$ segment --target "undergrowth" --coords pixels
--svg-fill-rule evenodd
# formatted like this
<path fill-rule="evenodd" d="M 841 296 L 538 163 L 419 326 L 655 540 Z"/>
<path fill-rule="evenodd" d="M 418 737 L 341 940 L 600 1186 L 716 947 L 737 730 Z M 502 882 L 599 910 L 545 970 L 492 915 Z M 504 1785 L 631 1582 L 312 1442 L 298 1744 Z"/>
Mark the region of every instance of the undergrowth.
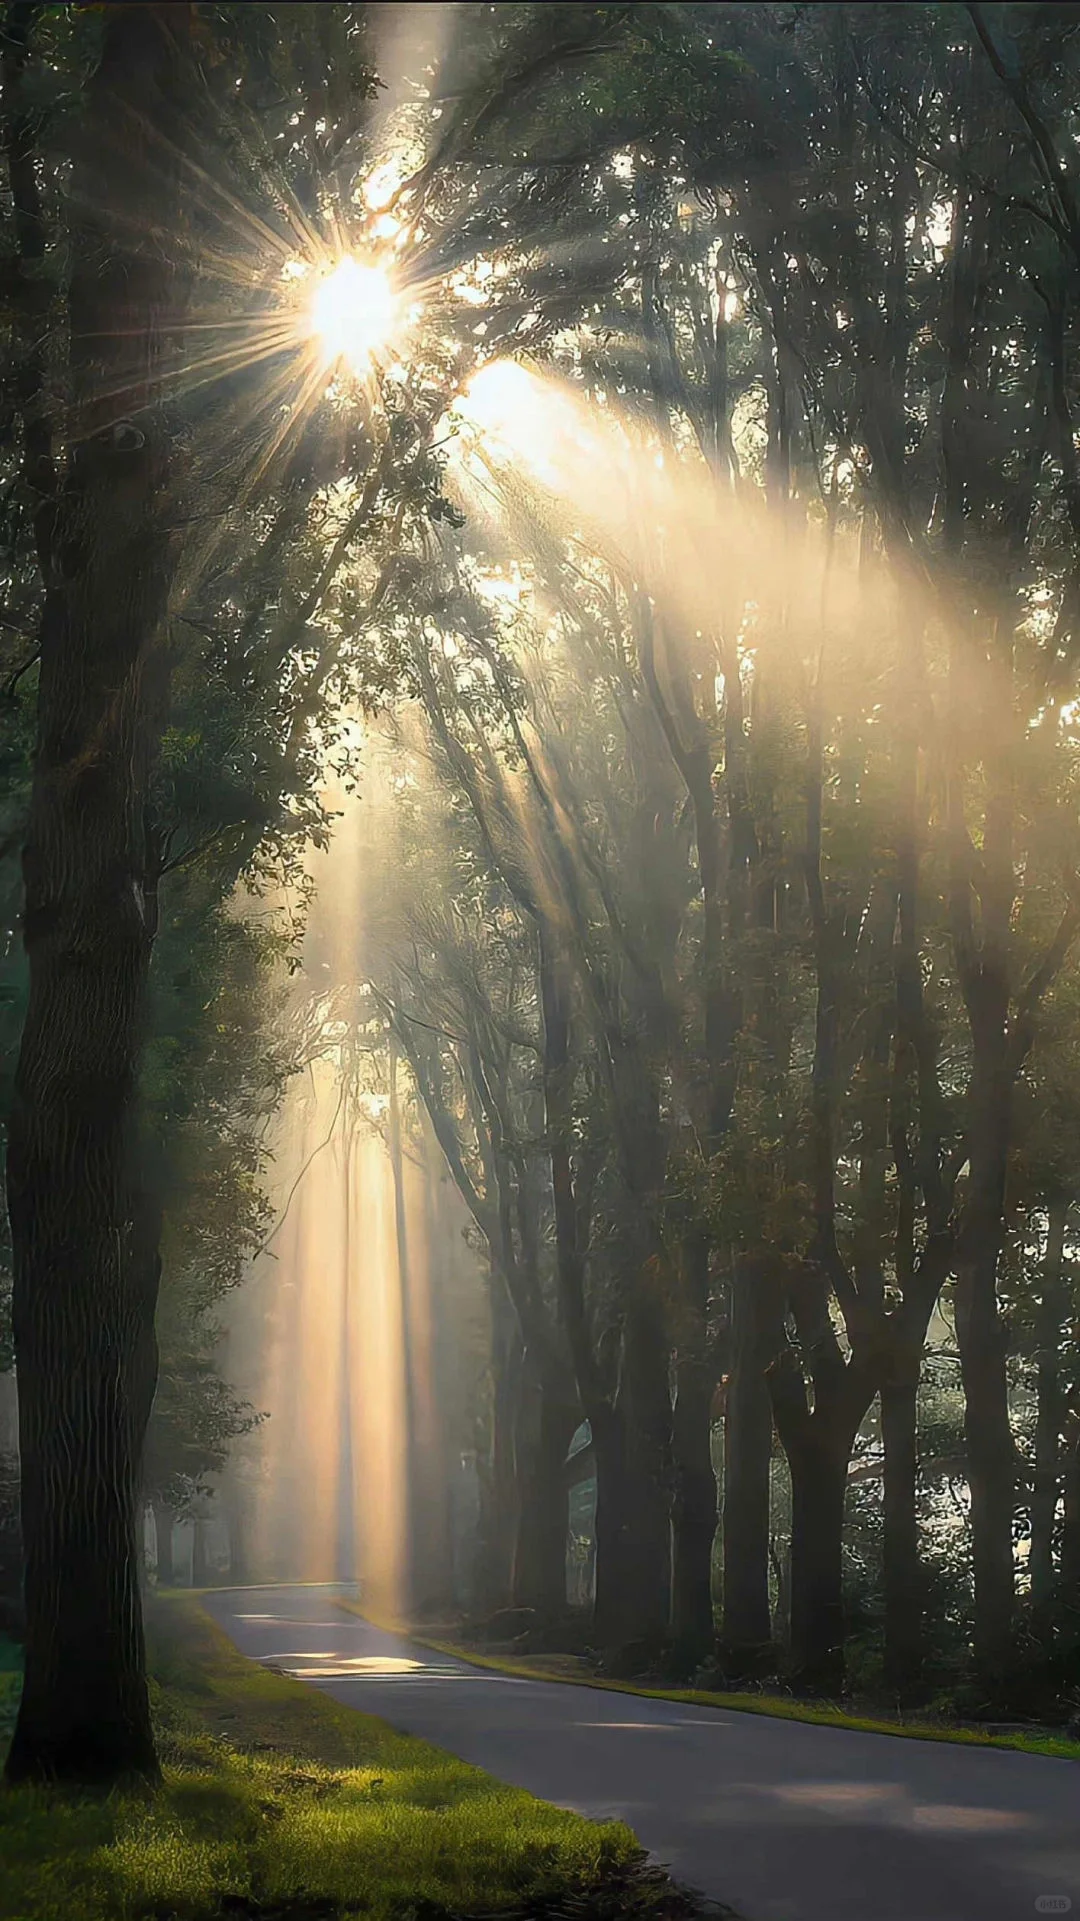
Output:
<path fill-rule="evenodd" d="M 1080 1760 L 1080 1741 L 1048 1729 L 993 1731 L 926 1717 L 861 1713 L 844 1704 L 777 1693 L 650 1685 L 647 1680 L 615 1679 L 598 1673 L 582 1655 L 525 1655 L 483 1652 L 457 1642 L 429 1637 L 400 1623 L 382 1623 L 432 1651 L 464 1660 L 474 1666 L 518 1677 L 589 1687 L 688 1704 L 885 1735 L 1011 1749 L 1059 1759 Z M 365 1618 L 373 1618 L 360 1604 L 338 1598 L 336 1606 Z"/>
<path fill-rule="evenodd" d="M 8 1921 L 208 1921 L 250 1915 L 264 1921 L 435 1921 L 454 1916 L 678 1916 L 699 1911 L 660 1877 L 647 1872 L 632 1832 L 620 1824 L 596 1824 L 504 1785 L 465 1763 L 241 1656 L 191 1600 L 160 1603 L 151 1612 L 151 1646 L 154 1707 L 165 1779 L 158 1793 L 93 1799 L 22 1787 L 0 1794 L 0 1914 Z M 0 1675 L 0 1706 L 13 1711 L 18 1679 Z"/>

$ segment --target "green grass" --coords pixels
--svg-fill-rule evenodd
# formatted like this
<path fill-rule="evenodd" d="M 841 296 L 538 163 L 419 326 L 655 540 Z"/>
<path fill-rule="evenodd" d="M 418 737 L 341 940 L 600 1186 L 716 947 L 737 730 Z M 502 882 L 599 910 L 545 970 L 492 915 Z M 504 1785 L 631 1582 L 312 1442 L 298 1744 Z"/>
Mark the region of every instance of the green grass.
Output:
<path fill-rule="evenodd" d="M 484 1668 L 514 1676 L 596 1688 L 634 1695 L 890 1736 L 1015 1750 L 1059 1759 L 1080 1760 L 1080 1742 L 1040 1730 L 997 1733 L 935 1721 L 856 1714 L 837 1704 L 762 1693 L 652 1687 L 596 1675 L 582 1657 L 567 1655 L 512 1657 L 481 1654 L 461 1644 L 427 1638 L 400 1624 L 381 1623 L 411 1637 L 417 1644 Z M 335 1605 L 363 1617 L 361 1605 L 339 1598 Z"/>
<path fill-rule="evenodd" d="M 510 1910 L 592 1888 L 631 1869 L 639 1854 L 632 1831 L 619 1824 L 597 1824 L 545 1804 L 420 1741 L 337 1704 L 316 1690 L 246 1661 L 191 1599 L 156 1604 L 151 1619 L 153 1690 L 165 1779 L 155 1795 L 90 1799 L 26 1788 L 0 1794 L 0 1914 L 9 1921 L 199 1921 L 226 1915 L 362 1916 L 368 1921 L 436 1921 L 436 1916 Z M 0 1703 L 14 1704 L 16 1678 L 1 1678 Z M 658 1898 L 648 1913 L 668 1912 Z"/>

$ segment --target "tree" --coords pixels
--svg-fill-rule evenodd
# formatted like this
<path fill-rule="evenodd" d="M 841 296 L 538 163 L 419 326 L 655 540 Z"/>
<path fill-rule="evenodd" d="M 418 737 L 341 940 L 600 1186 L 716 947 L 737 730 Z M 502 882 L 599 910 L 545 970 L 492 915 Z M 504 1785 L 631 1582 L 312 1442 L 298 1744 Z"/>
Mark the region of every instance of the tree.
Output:
<path fill-rule="evenodd" d="M 156 1771 L 145 1686 L 134 1517 L 139 1455 L 154 1388 L 153 1315 L 158 1273 L 140 1202 L 134 1100 L 142 1009 L 156 917 L 156 880 L 145 815 L 150 769 L 161 730 L 168 668 L 164 634 L 178 549 L 171 517 L 181 512 L 181 471 L 159 385 L 181 317 L 183 269 L 171 251 L 183 230 L 180 173 L 185 146 L 192 8 L 171 5 L 110 10 L 87 100 L 69 302 L 71 333 L 70 443 L 47 538 L 37 746 L 24 866 L 29 993 L 7 1146 L 26 1563 L 27 1655 L 24 1691 L 8 1761 L 8 1778 L 111 1779 Z M 177 237 L 134 254 L 133 237 L 148 232 Z"/>

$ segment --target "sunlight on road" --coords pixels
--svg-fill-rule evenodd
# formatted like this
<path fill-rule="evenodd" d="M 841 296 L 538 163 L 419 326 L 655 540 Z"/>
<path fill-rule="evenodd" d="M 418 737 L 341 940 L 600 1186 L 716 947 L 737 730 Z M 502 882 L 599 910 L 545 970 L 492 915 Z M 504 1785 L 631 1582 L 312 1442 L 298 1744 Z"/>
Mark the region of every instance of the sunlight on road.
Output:
<path fill-rule="evenodd" d="M 362 1675 L 369 1679 L 425 1672 L 425 1664 L 421 1661 L 389 1656 L 357 1656 L 339 1655 L 332 1650 L 306 1652 L 299 1650 L 288 1652 L 274 1652 L 262 1658 L 267 1665 L 286 1662 L 304 1663 L 289 1670 L 306 1678 L 335 1676 Z M 310 1665 L 313 1663 L 332 1663 L 332 1665 Z"/>
<path fill-rule="evenodd" d="M 311 1621 L 303 1617 L 288 1617 L 269 1614 L 237 1613 L 234 1619 L 255 1625 L 279 1628 L 283 1626 L 301 1626 L 308 1629 L 327 1630 L 340 1630 L 341 1624 L 339 1620 L 325 1621 Z"/>
<path fill-rule="evenodd" d="M 813 1810 L 818 1814 L 835 1814 L 848 1821 L 862 1812 L 871 1818 L 943 1833 L 977 1833 L 1038 1825 L 1031 1816 L 1005 1809 L 970 1805 L 912 1805 L 903 1787 L 895 1783 L 841 1782 L 815 1782 L 779 1786 L 769 1791 L 775 1798 Z"/>
<path fill-rule="evenodd" d="M 911 1812 L 910 1819 L 916 1826 L 934 1831 L 958 1833 L 976 1833 L 993 1830 L 1025 1828 L 1040 1825 L 1033 1817 L 1019 1812 L 995 1808 L 939 1805 L 916 1807 Z"/>

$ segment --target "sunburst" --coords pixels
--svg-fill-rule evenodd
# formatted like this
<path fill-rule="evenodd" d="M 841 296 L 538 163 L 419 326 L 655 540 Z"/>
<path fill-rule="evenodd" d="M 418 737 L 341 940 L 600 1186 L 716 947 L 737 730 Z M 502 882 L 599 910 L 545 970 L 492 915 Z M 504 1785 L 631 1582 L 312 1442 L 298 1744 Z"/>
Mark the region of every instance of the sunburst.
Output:
<path fill-rule="evenodd" d="M 366 374 L 377 355 L 389 345 L 401 316 L 401 303 L 388 270 L 346 255 L 318 278 L 308 312 L 308 320 L 314 340 L 327 366 L 343 361 L 359 376 Z"/>

